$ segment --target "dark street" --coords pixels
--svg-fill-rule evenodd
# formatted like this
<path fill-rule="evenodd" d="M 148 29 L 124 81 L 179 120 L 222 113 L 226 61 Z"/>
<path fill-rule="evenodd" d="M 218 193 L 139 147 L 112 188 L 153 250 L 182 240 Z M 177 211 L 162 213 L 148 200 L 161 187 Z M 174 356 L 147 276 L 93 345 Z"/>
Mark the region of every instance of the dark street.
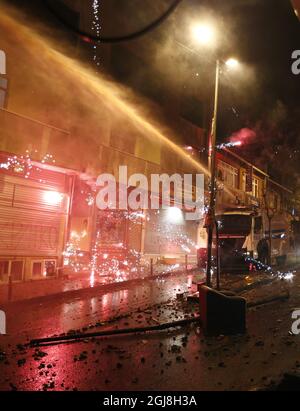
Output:
<path fill-rule="evenodd" d="M 89 340 L 32 348 L 24 346 L 32 338 L 43 337 L 80 329 L 85 332 L 96 329 L 125 328 L 167 322 L 196 314 L 198 305 L 176 301 L 177 291 L 187 291 L 192 279 L 183 275 L 163 280 L 147 281 L 144 285 L 126 286 L 121 290 L 74 301 L 48 302 L 41 304 L 24 303 L 13 306 L 7 310 L 9 336 L 2 337 L 2 349 L 6 354 L 1 359 L 1 379 L 0 386 L 2 390 L 152 390 L 163 390 L 248 390 L 259 389 L 277 383 L 284 373 L 296 371 L 300 367 L 299 354 L 300 342 L 299 337 L 290 335 L 292 321 L 291 312 L 300 306 L 300 286 L 299 273 L 293 279 L 284 281 L 291 293 L 290 299 L 285 303 L 262 306 L 249 310 L 247 317 L 247 334 L 243 336 L 225 337 L 205 337 L 197 324 L 180 329 L 127 336 L 96 338 Z M 122 317 L 106 325 L 97 327 L 97 323 L 105 322 L 117 317 Z"/>

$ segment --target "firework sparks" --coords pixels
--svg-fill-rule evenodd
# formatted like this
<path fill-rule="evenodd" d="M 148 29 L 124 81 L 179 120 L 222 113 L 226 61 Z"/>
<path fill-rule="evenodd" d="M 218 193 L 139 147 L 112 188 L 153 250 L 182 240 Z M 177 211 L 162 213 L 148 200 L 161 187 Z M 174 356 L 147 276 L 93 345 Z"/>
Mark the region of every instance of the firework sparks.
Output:
<path fill-rule="evenodd" d="M 92 29 L 95 33 L 98 38 L 100 35 L 101 27 L 102 29 L 100 22 L 100 1 L 98 0 L 93 0 L 92 8 L 93 14 Z M 93 60 L 97 67 L 101 66 L 100 65 L 100 58 L 98 54 L 100 42 L 101 41 L 97 41 L 93 46 L 93 52 L 94 52 L 93 56 Z"/>
<path fill-rule="evenodd" d="M 6 162 L 0 163 L 0 168 L 17 174 L 22 176 L 27 179 L 32 175 L 33 170 L 41 173 L 42 169 L 32 163 L 35 161 L 32 158 L 29 150 L 26 150 L 26 154 L 19 156 L 12 156 L 7 158 Z M 38 161 L 42 164 L 55 164 L 55 160 L 53 155 L 47 153 Z M 34 149 L 34 157 L 36 158 L 38 155 L 38 151 Z M 41 177 L 38 182 L 45 183 L 45 182 Z"/>
<path fill-rule="evenodd" d="M 221 144 L 217 146 L 218 149 L 231 148 L 235 147 L 239 147 L 243 144 L 242 143 L 241 141 L 237 141 L 235 142 L 230 142 Z"/>

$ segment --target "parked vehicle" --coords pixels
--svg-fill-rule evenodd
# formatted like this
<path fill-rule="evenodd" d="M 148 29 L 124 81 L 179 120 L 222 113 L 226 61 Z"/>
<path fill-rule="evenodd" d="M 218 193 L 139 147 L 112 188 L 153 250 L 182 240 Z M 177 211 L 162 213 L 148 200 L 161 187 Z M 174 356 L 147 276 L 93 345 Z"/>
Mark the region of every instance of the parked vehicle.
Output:
<path fill-rule="evenodd" d="M 287 261 L 291 260 L 295 254 L 294 237 L 289 217 L 282 215 L 275 216 L 271 221 L 271 226 L 265 211 L 258 212 L 249 208 L 237 208 L 224 211 L 225 212 L 216 216 L 218 230 L 220 263 L 221 271 L 230 272 L 244 271 L 253 268 L 257 262 L 264 264 L 268 263 L 281 266 L 285 265 Z M 198 252 L 198 265 L 202 267 L 205 265 L 206 252 L 204 246 L 205 228 L 200 227 L 200 236 L 202 240 Z M 267 250 L 267 259 L 265 259 L 265 253 L 260 250 Z M 259 261 L 259 254 L 263 261 Z M 271 248 L 271 262 L 270 259 L 270 246 Z M 215 237 L 215 246 L 216 244 L 216 235 Z"/>

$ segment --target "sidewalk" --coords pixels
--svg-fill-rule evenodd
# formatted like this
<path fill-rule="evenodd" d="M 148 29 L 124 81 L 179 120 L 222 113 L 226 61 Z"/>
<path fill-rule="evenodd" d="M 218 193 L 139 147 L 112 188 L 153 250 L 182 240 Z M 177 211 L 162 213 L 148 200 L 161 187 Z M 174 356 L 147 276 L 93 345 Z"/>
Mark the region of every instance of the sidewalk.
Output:
<path fill-rule="evenodd" d="M 114 275 L 108 276 L 93 276 L 89 273 L 84 273 L 71 275 L 67 278 L 61 278 L 34 280 L 25 282 L 13 283 L 12 290 L 12 298 L 10 302 L 8 300 L 8 284 L 4 284 L 0 285 L 0 304 L 5 305 L 14 302 L 18 302 L 26 300 L 34 300 L 46 298 L 73 297 L 94 291 L 99 289 L 115 287 L 119 287 L 127 283 L 141 281 L 145 279 L 164 277 L 177 274 L 185 274 L 185 267 L 177 267 L 172 271 L 170 267 L 163 270 L 155 270 L 152 276 L 150 272 L 139 272 L 118 276 Z M 192 274 L 200 271 L 195 267 L 189 266 L 187 273 Z M 204 277 L 204 272 L 199 275 Z"/>
<path fill-rule="evenodd" d="M 4 284 L 0 285 L 0 305 L 3 306 L 11 303 L 34 300 L 41 300 L 45 298 L 63 298 L 67 297 L 71 298 L 88 295 L 99 290 L 109 290 L 124 287 L 125 284 L 142 281 L 146 279 L 165 277 L 181 274 L 198 275 L 192 279 L 194 284 L 205 279 L 205 272 L 191 265 L 186 273 L 185 266 L 162 266 L 156 267 L 152 276 L 149 270 L 141 272 L 137 271 L 130 274 L 103 276 L 97 276 L 93 277 L 90 273 L 79 273 L 71 275 L 67 278 L 61 278 L 34 280 L 25 282 L 13 283 L 12 294 L 12 298 L 10 302 L 8 300 L 8 284 Z M 221 277 L 221 289 L 227 289 L 239 293 L 250 290 L 259 286 L 267 285 L 273 282 L 275 278 L 268 273 L 258 272 L 253 272 L 246 275 L 228 274 Z"/>

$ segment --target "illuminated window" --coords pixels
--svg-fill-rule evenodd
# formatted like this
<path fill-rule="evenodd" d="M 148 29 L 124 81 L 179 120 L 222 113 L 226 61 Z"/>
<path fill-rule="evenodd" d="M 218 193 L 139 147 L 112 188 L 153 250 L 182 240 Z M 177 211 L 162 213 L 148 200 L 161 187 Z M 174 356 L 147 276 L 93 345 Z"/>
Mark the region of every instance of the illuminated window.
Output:
<path fill-rule="evenodd" d="M 32 268 L 31 272 L 33 278 L 44 277 L 48 277 L 55 276 L 56 274 L 56 261 L 54 260 L 34 260 L 36 261 L 32 261 Z"/>
<path fill-rule="evenodd" d="M 237 188 L 238 188 L 238 169 L 222 161 L 219 161 L 218 166 L 218 176 L 222 176 L 222 180 L 228 187 Z"/>
<path fill-rule="evenodd" d="M 253 193 L 252 193 L 254 197 L 259 198 L 259 180 L 256 178 L 254 178 L 253 181 Z"/>
<path fill-rule="evenodd" d="M 246 179 L 247 181 L 246 173 L 244 170 L 242 173 L 241 189 L 242 191 L 246 191 Z"/>
<path fill-rule="evenodd" d="M 56 261 L 54 260 L 48 260 L 44 262 L 45 267 L 44 270 L 44 275 L 49 276 L 55 276 L 56 274 Z"/>

